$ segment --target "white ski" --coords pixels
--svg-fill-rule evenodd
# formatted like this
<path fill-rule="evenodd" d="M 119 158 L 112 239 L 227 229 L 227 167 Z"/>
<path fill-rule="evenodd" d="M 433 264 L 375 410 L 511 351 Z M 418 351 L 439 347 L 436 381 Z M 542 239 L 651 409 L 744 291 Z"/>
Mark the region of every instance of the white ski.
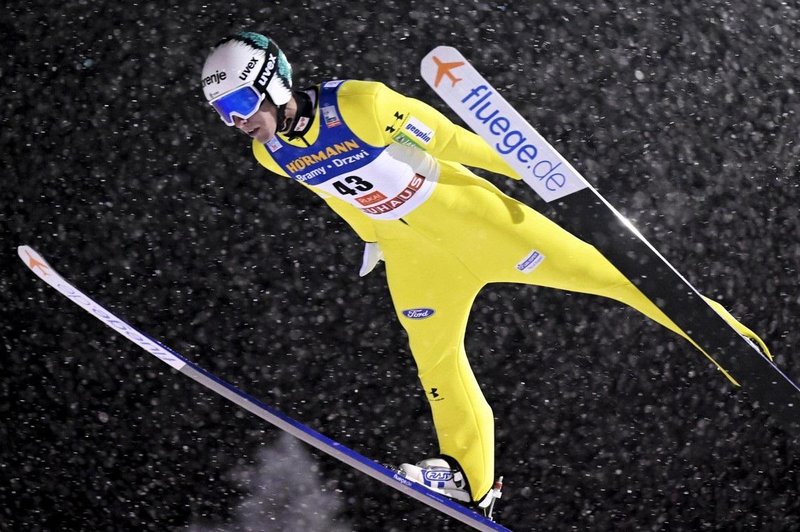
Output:
<path fill-rule="evenodd" d="M 507 531 L 508 529 L 476 512 L 422 486 L 304 425 L 253 398 L 232 385 L 194 364 L 176 352 L 141 332 L 113 314 L 61 277 L 38 253 L 28 246 L 19 246 L 18 254 L 28 268 L 49 285 L 107 325 L 162 361 L 216 393 L 317 449 L 401 492 L 422 502 L 432 508 L 480 531 Z"/>
<path fill-rule="evenodd" d="M 749 340 L 740 335 L 704 300 L 700 294 L 645 238 L 634 226 L 592 187 L 476 70 L 454 47 L 439 46 L 427 54 L 421 63 L 421 75 L 434 91 L 522 177 L 553 210 L 563 215 L 562 225 L 581 239 L 595 246 L 629 279 L 688 335 L 692 341 L 730 380 L 781 422 L 783 427 L 794 434 L 800 434 L 800 387 Z"/>

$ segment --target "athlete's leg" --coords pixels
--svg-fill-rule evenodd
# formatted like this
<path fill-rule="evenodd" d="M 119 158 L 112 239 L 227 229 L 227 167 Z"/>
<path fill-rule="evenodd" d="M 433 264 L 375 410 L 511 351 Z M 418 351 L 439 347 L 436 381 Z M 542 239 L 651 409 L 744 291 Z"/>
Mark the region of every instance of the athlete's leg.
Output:
<path fill-rule="evenodd" d="M 483 284 L 456 258 L 408 227 L 401 226 L 389 237 L 378 234 L 385 258 L 388 283 L 398 318 L 407 332 L 411 350 L 418 368 L 418 374 L 431 408 L 435 428 L 441 453 L 456 459 L 467 478 L 473 500 L 477 500 L 491 488 L 494 474 L 494 438 L 493 415 L 471 370 L 464 348 L 464 337 L 469 312 L 475 297 Z"/>
<path fill-rule="evenodd" d="M 573 235 L 531 208 L 505 195 L 490 184 L 477 178 L 462 167 L 444 165 L 436 200 L 447 207 L 449 215 L 444 217 L 416 216 L 410 220 L 419 230 L 433 237 L 448 235 L 441 242 L 485 282 L 517 282 L 598 295 L 614 299 L 633 307 L 655 321 L 682 336 L 702 351 L 696 343 L 595 248 Z M 751 338 L 768 353 L 762 341 L 717 304 L 712 304 L 722 317 L 741 333 Z M 422 215 L 427 205 L 422 205 Z"/>
<path fill-rule="evenodd" d="M 427 203 L 407 217 L 411 226 L 456 256 L 485 283 L 494 282 L 509 282 L 530 284 L 598 295 L 618 300 L 635 308 L 657 322 L 682 335 L 687 336 L 667 316 L 646 297 L 594 247 L 579 239 L 544 216 L 518 201 L 505 195 L 486 181 L 481 180 L 462 167 L 445 164 L 433 199 L 436 203 L 434 209 Z M 528 269 L 522 264 L 537 251 L 541 258 L 537 263 L 534 259 Z"/>
<path fill-rule="evenodd" d="M 511 224 L 503 239 L 499 234 L 486 234 L 503 251 L 496 254 L 498 267 L 494 273 L 496 281 L 519 282 L 599 295 L 617 300 L 632 307 L 686 339 L 718 365 L 708 354 L 704 351 L 658 307 L 594 247 L 584 242 L 536 212 L 522 205 L 524 223 Z M 767 356 L 771 358 L 770 352 L 764 342 L 755 333 L 733 317 L 722 305 L 704 296 L 708 304 L 739 333 L 755 342 Z M 524 268 L 532 262 L 532 268 Z"/>

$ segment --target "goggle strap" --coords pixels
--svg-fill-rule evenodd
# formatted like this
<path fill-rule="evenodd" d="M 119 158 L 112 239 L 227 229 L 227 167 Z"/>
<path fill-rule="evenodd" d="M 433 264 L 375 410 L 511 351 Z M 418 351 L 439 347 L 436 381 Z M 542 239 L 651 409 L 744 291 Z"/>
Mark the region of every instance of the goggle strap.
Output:
<path fill-rule="evenodd" d="M 254 85 L 259 88 L 261 93 L 269 95 L 267 91 L 267 87 L 274 76 L 278 69 L 279 55 L 280 52 L 276 44 L 270 40 L 267 48 L 265 51 L 265 60 L 254 81 Z M 274 57 L 272 61 L 269 58 Z"/>

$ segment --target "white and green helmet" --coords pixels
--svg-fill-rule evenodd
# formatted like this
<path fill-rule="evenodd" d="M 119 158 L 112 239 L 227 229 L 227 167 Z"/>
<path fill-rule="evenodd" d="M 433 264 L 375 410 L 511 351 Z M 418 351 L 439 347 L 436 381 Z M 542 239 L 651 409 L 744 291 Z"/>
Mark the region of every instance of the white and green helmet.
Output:
<path fill-rule="evenodd" d="M 206 99 L 217 110 L 224 121 L 229 125 L 233 125 L 233 116 L 248 118 L 254 114 L 265 97 L 280 108 L 290 101 L 292 93 L 292 74 L 291 67 L 286 57 L 274 41 L 261 34 L 252 32 L 241 32 L 225 38 L 218 42 L 206 60 L 202 72 L 202 86 Z"/>

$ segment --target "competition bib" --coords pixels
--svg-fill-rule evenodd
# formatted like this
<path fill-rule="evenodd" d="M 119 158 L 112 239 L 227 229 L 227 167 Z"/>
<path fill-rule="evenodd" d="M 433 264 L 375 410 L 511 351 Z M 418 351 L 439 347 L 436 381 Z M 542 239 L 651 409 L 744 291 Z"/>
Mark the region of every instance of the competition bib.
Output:
<path fill-rule="evenodd" d="M 353 205 L 369 216 L 378 219 L 398 219 L 410 213 L 427 199 L 435 186 L 439 171 L 438 164 L 434 158 L 419 148 L 395 143 L 385 146 L 372 146 L 359 139 L 341 118 L 337 98 L 337 92 L 341 81 L 324 83 L 321 88 L 319 99 L 320 115 L 320 130 L 318 138 L 312 146 L 301 148 L 285 143 L 276 136 L 265 145 L 277 163 L 294 179 Z"/>

